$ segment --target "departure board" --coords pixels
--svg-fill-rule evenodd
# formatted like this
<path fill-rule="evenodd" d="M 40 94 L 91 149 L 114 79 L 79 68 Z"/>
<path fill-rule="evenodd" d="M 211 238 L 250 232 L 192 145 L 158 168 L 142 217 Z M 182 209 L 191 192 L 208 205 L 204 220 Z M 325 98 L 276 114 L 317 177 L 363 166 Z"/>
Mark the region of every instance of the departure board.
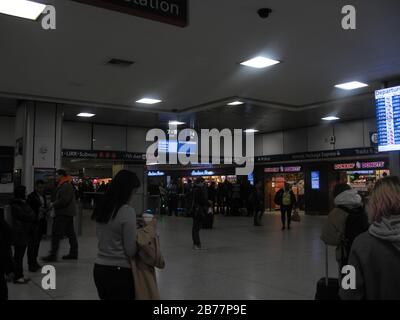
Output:
<path fill-rule="evenodd" d="M 376 112 L 378 135 L 378 149 L 380 152 L 400 150 L 400 86 L 375 91 L 376 105 Z"/>

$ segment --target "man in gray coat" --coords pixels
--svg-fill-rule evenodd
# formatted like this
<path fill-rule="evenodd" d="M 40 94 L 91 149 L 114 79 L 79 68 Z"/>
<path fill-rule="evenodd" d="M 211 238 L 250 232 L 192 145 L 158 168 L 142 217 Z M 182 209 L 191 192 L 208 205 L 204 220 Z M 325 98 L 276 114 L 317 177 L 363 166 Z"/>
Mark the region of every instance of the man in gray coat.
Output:
<path fill-rule="evenodd" d="M 78 244 L 76 234 L 74 228 L 74 217 L 77 213 L 77 209 L 75 189 L 72 183 L 72 178 L 68 176 L 65 170 L 57 170 L 57 187 L 55 191 L 54 202 L 50 205 L 54 210 L 54 219 L 51 249 L 50 254 L 42 259 L 43 261 L 50 262 L 56 261 L 60 242 L 63 236 L 68 236 L 70 247 L 70 251 L 68 255 L 63 256 L 64 260 L 78 260 Z"/>

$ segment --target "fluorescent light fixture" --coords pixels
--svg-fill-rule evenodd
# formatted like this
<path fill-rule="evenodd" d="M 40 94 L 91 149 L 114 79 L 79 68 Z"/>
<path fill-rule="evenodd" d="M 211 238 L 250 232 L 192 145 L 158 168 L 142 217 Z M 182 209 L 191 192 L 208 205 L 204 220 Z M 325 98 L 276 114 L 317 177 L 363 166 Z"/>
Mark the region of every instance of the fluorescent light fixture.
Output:
<path fill-rule="evenodd" d="M 259 130 L 253 129 L 247 129 L 243 131 L 246 133 L 254 133 L 259 132 Z"/>
<path fill-rule="evenodd" d="M 80 113 L 76 115 L 79 117 L 81 117 L 90 118 L 95 116 L 95 114 L 89 113 Z"/>
<path fill-rule="evenodd" d="M 156 104 L 162 102 L 161 100 L 149 98 L 143 98 L 141 99 L 136 101 L 136 103 L 147 104 Z"/>
<path fill-rule="evenodd" d="M 247 61 L 245 61 L 239 64 L 246 66 L 259 69 L 265 68 L 280 63 L 280 61 L 275 60 L 259 56 L 257 57 L 256 57 Z"/>
<path fill-rule="evenodd" d="M 245 103 L 241 101 L 234 101 L 229 103 L 226 105 L 233 106 L 242 105 Z"/>
<path fill-rule="evenodd" d="M 4 14 L 18 17 L 32 20 L 36 20 L 42 13 L 46 7 L 46 5 L 31 1 L 21 0 L 0 0 L 0 13 Z"/>
<path fill-rule="evenodd" d="M 328 121 L 333 121 L 338 120 L 341 118 L 334 116 L 328 116 L 320 119 L 323 119 L 321 120 Z"/>
<path fill-rule="evenodd" d="M 177 126 L 180 125 L 184 125 L 185 123 L 186 122 L 174 121 L 169 121 L 169 125 Z"/>
<path fill-rule="evenodd" d="M 360 88 L 366 87 L 369 85 L 364 83 L 356 81 L 354 81 L 346 83 L 335 85 L 336 89 L 337 88 L 345 90 L 352 90 Z"/>

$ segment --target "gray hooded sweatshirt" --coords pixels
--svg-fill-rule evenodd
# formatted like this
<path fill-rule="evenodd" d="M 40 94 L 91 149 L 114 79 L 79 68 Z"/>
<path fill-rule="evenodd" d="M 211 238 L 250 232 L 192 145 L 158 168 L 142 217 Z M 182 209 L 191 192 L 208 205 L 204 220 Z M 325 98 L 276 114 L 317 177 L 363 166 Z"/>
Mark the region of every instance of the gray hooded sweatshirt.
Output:
<path fill-rule="evenodd" d="M 355 266 L 356 274 L 356 289 L 340 290 L 340 295 L 343 300 L 358 300 L 362 299 L 375 300 L 400 300 L 400 215 L 392 215 L 372 224 L 368 231 L 356 238 L 353 244 L 349 260 L 349 265 Z"/>

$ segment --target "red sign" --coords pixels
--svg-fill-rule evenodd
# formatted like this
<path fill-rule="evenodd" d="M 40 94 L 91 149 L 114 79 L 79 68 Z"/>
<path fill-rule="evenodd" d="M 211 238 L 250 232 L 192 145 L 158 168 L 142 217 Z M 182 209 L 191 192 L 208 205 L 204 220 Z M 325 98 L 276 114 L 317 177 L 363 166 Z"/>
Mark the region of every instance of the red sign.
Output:
<path fill-rule="evenodd" d="M 350 170 L 355 168 L 355 163 L 344 163 L 342 164 L 335 164 L 334 167 L 335 170 Z"/>
<path fill-rule="evenodd" d="M 278 173 L 280 172 L 280 168 L 278 167 L 273 167 L 269 168 L 265 168 L 264 171 L 266 173 Z"/>

